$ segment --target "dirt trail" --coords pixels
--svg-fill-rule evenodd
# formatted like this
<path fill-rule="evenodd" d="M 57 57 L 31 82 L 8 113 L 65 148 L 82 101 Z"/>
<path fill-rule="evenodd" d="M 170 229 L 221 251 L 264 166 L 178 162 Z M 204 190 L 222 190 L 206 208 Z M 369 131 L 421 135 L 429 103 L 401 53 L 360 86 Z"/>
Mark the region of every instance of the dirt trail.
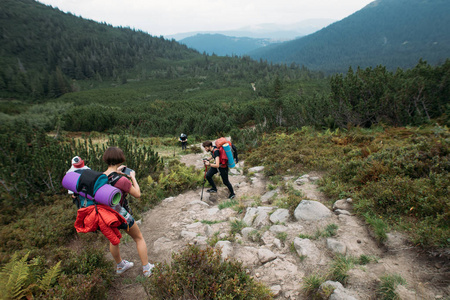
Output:
<path fill-rule="evenodd" d="M 334 223 L 338 225 L 337 239 L 347 246 L 347 254 L 357 257 L 362 254 L 378 258 L 378 261 L 364 266 L 356 266 L 349 271 L 349 278 L 346 288 L 355 299 L 377 299 L 375 292 L 381 276 L 385 274 L 399 274 L 408 282 L 406 286 L 399 287 L 397 291 L 402 299 L 450 299 L 450 264 L 448 260 L 430 255 L 407 245 L 401 234 L 391 233 L 388 245 L 380 247 L 371 236 L 365 224 L 354 216 L 333 215 L 327 222 L 316 222 L 290 223 L 286 225 L 287 240 L 284 247 L 272 250 L 278 258 L 271 263 L 263 264 L 256 261 L 247 266 L 253 276 L 269 286 L 278 294 L 277 299 L 308 299 L 301 292 L 302 279 L 311 273 L 329 266 L 331 254 L 324 240 L 316 242 L 321 258 L 319 263 L 304 262 L 288 246 L 299 233 L 312 234 L 327 224 Z M 171 260 L 171 252 L 180 250 L 189 242 L 202 243 L 198 235 L 189 236 L 190 232 L 219 231 L 223 234 L 229 233 L 229 219 L 234 217 L 243 218 L 231 209 L 218 210 L 217 205 L 225 200 L 228 193 L 227 188 L 221 185 L 218 193 L 212 196 L 204 192 L 204 201 L 200 202 L 201 188 L 166 199 L 158 206 L 144 214 L 140 226 L 148 247 L 149 258 L 152 264 Z M 123 258 L 135 262 L 135 267 L 116 279 L 114 289 L 110 291 L 108 299 L 148 299 L 143 288 L 135 279 L 142 273 L 134 242 L 126 238 L 120 245 Z M 261 173 L 256 173 L 252 179 L 240 174 L 230 175 L 230 181 L 235 188 L 238 200 L 248 206 L 267 192 L 267 181 Z M 329 201 L 317 188 L 313 180 L 295 188 L 301 189 L 306 199 L 318 201 L 328 205 Z M 181 162 L 203 170 L 202 158 L 205 154 L 189 154 L 181 156 Z M 241 239 L 241 243 L 234 243 L 235 253 L 252 251 L 259 245 Z M 223 221 L 210 227 L 201 227 L 199 220 L 209 219 Z M 322 175 L 311 173 L 308 175 L 318 177 Z M 253 259 L 249 256 L 246 261 Z"/>

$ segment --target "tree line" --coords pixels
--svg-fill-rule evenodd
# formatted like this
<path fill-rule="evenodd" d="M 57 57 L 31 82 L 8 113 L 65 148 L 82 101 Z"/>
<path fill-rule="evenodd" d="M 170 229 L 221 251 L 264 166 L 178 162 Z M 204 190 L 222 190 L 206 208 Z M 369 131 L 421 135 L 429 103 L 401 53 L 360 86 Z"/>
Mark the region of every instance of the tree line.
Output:
<path fill-rule="evenodd" d="M 395 126 L 420 125 L 441 117 L 444 123 L 448 124 L 450 88 L 450 59 L 444 65 L 434 67 L 422 61 L 413 69 L 390 72 L 383 66 L 354 70 L 350 68 L 346 75 L 334 75 L 329 80 L 329 94 L 326 87 L 307 88 L 308 81 L 283 81 L 276 77 L 267 82 L 264 89 L 257 93 L 245 95 L 244 100 L 237 97 L 233 100 L 222 95 L 222 100 L 207 102 L 201 98 L 161 102 L 148 102 L 141 100 L 134 101 L 133 108 L 127 108 L 125 115 L 121 109 L 94 104 L 78 107 L 64 115 L 64 131 L 98 131 L 126 129 L 139 134 L 159 136 L 182 132 L 201 135 L 214 135 L 250 125 L 261 124 L 268 130 L 278 127 L 297 128 L 304 126 L 314 126 L 318 128 L 344 128 L 350 126 L 368 127 L 379 124 Z M 238 88 L 232 91 L 238 94 L 244 90 Z"/>

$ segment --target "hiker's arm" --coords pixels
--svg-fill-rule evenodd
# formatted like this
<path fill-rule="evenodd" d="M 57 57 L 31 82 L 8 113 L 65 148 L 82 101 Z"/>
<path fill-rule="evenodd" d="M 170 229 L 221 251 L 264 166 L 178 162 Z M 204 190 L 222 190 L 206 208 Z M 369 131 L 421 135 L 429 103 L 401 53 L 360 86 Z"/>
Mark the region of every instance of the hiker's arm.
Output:
<path fill-rule="evenodd" d="M 129 194 L 136 198 L 140 198 L 141 195 L 140 188 L 135 176 L 135 171 L 133 171 L 130 173 L 130 177 L 131 179 L 132 185 L 129 191 Z"/>
<path fill-rule="evenodd" d="M 210 163 L 210 166 L 215 168 L 219 168 L 220 166 L 220 158 L 217 156 L 216 158 L 215 156 L 214 163 Z"/>

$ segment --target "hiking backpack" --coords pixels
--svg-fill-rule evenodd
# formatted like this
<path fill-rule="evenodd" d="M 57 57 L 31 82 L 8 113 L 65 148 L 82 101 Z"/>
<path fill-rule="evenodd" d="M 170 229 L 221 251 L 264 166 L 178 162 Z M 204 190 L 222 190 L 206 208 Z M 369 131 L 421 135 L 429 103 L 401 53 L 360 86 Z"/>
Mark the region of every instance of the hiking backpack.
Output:
<path fill-rule="evenodd" d="M 230 147 L 233 157 L 234 162 L 238 164 L 238 161 L 237 148 L 229 141 L 226 138 L 222 137 L 215 141 L 216 148 L 219 150 L 220 156 L 219 154 L 220 164 L 222 168 L 224 168 L 229 165 L 228 164 L 228 157 L 225 151 L 222 146 L 227 143 L 231 146 Z"/>
<path fill-rule="evenodd" d="M 110 206 L 114 206 L 120 202 L 122 194 L 120 190 L 109 184 L 108 177 L 102 173 L 88 169 L 85 169 L 67 173 L 64 177 L 62 183 L 63 187 L 68 189 L 79 195 L 79 201 L 77 204 L 77 208 L 86 207 L 98 203 Z"/>

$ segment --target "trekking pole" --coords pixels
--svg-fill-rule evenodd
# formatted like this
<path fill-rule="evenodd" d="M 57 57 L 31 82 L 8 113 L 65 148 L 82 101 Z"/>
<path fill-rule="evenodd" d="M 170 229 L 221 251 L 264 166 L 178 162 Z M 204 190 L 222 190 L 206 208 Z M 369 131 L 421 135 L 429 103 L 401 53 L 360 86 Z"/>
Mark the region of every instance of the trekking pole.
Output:
<path fill-rule="evenodd" d="M 207 166 L 205 163 L 205 166 L 204 179 L 202 187 L 201 198 L 200 200 L 202 201 L 204 186 L 206 182 L 206 180 Z"/>

